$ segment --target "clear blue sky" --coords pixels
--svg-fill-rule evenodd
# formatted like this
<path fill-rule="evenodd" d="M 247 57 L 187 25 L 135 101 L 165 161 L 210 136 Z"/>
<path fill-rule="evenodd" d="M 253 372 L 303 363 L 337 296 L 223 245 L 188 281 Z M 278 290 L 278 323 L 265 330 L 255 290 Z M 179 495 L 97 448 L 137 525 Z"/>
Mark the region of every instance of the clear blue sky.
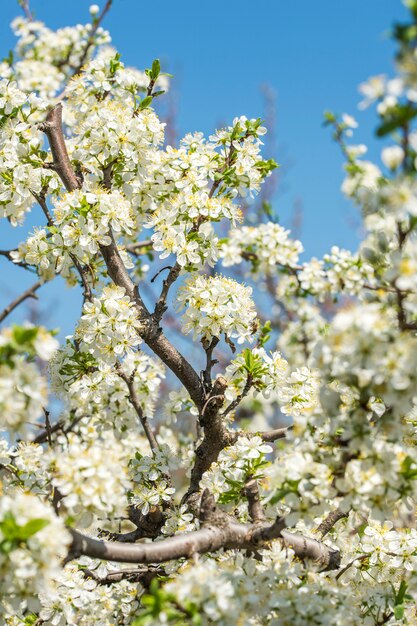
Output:
<path fill-rule="evenodd" d="M 352 223 L 356 218 L 356 211 L 341 195 L 342 159 L 327 130 L 322 127 L 323 111 L 327 109 L 354 114 L 361 125 L 354 141 L 369 144 L 371 158 L 378 158 L 378 149 L 373 139 L 375 120 L 374 111 L 357 112 L 358 84 L 376 73 L 393 74 L 392 58 L 394 47 L 387 35 L 393 21 L 406 18 L 406 10 L 400 0 L 268 0 L 258 3 L 247 0 L 216 0 L 197 2 L 190 0 L 143 2 L 136 0 L 114 0 L 113 7 L 105 22 L 125 63 L 147 68 L 155 57 L 159 57 L 166 69 L 175 75 L 178 113 L 177 124 L 180 136 L 188 131 L 201 130 L 208 134 L 216 127 L 238 115 L 261 117 L 264 111 L 260 85 L 267 83 L 277 93 L 276 150 L 275 158 L 279 162 L 291 162 L 291 167 L 285 178 L 285 193 L 279 194 L 274 204 L 284 224 L 289 224 L 294 201 L 300 200 L 303 208 L 302 239 L 308 256 L 321 255 L 334 244 L 355 249 L 357 238 Z M 89 1 L 77 0 L 66 2 L 47 0 L 31 0 L 32 8 L 38 18 L 54 28 L 88 20 Z M 72 332 L 72 316 L 66 312 L 79 298 L 74 294 L 61 295 L 61 285 L 45 287 L 51 313 L 50 324 L 61 327 L 64 334 Z M 34 279 L 18 268 L 10 269 L 1 261 L 0 309 Z M 2 19 L 0 25 L 1 56 L 14 46 L 14 38 L 8 25 L 19 9 L 15 0 L 2 0 Z M 5 242 L 6 226 L 0 225 L 0 248 L 11 247 L 19 241 L 19 232 Z"/>

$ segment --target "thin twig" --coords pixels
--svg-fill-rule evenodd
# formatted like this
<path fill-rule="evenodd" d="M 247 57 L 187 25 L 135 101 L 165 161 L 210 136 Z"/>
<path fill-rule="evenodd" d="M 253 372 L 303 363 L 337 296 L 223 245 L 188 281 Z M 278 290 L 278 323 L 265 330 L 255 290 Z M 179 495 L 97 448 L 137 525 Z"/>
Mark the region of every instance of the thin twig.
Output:
<path fill-rule="evenodd" d="M 351 567 L 358 561 L 360 561 L 364 560 L 370 556 L 369 554 L 364 554 L 357 557 L 356 557 L 351 561 L 343 568 L 339 571 L 335 578 L 335 580 L 337 580 Z"/>
<path fill-rule="evenodd" d="M 47 220 L 48 226 L 52 226 L 53 224 L 53 219 L 51 215 L 47 206 L 45 196 L 43 192 L 39 194 L 31 190 L 31 192 L 34 197 L 37 201 L 41 208 Z"/>
<path fill-rule="evenodd" d="M 107 0 L 107 1 L 100 15 L 93 22 L 92 29 L 88 38 L 83 52 L 81 56 L 78 64 L 73 70 L 72 76 L 76 76 L 80 72 L 84 65 L 87 58 L 88 53 L 90 49 L 94 43 L 94 39 L 98 29 L 100 26 L 105 16 L 110 9 L 112 4 L 112 0 Z"/>
<path fill-rule="evenodd" d="M 43 285 L 43 281 L 39 280 L 33 285 L 14 300 L 0 313 L 0 323 L 17 307 L 25 300 L 28 298 L 36 298 L 35 292 Z"/>
<path fill-rule="evenodd" d="M 243 399 L 249 392 L 252 386 L 253 380 L 252 375 L 248 374 L 245 386 L 241 394 L 233 401 L 229 405 L 222 413 L 222 417 L 225 417 L 227 415 L 237 407 Z"/>
<path fill-rule="evenodd" d="M 164 279 L 162 289 L 154 310 L 153 317 L 154 321 L 159 324 L 165 311 L 167 307 L 166 303 L 169 291 L 170 288 L 175 281 L 178 277 L 181 271 L 181 266 L 176 262 L 174 266 L 172 266 L 166 279 Z"/>
<path fill-rule="evenodd" d="M 128 244 L 125 249 L 129 253 L 137 256 L 141 254 L 142 254 L 141 250 L 148 248 L 152 246 L 152 241 L 150 240 L 143 240 L 145 241 L 135 242 L 137 243 Z"/>
<path fill-rule="evenodd" d="M 19 3 L 24 13 L 27 20 L 29 21 L 33 21 L 33 15 L 30 9 L 30 7 L 29 0 L 19 0 Z"/>
<path fill-rule="evenodd" d="M 140 404 L 134 385 L 134 372 L 132 376 L 127 375 L 122 369 L 119 364 L 116 368 L 118 376 L 125 382 L 129 392 L 129 399 L 137 414 L 144 430 L 153 453 L 160 448 L 153 431 L 149 426 L 148 419 L 145 415 Z"/>
<path fill-rule="evenodd" d="M 204 384 L 206 392 L 210 393 L 212 389 L 211 372 L 212 367 L 219 361 L 212 358 L 213 351 L 219 342 L 219 337 L 213 337 L 210 343 L 205 342 L 203 341 L 202 343 L 206 353 L 206 367 L 203 373 Z"/>

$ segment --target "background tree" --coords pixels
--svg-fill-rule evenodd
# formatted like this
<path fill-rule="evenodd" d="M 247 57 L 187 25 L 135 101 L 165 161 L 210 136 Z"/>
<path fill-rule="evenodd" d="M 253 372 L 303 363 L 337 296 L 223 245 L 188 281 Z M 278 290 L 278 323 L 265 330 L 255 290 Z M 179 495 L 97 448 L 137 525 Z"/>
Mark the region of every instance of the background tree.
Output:
<path fill-rule="evenodd" d="M 417 2 L 409 0 L 410 22 L 396 26 L 398 77 L 377 76 L 361 86 L 367 103 L 377 101 L 378 135 L 394 139 L 382 152 L 383 169 L 363 159 L 364 147 L 347 143 L 357 122 L 350 116 L 325 115 L 346 158 L 344 190 L 361 208 L 366 234 L 356 254 L 334 247 L 323 259 L 300 263 L 301 244 L 275 220 L 241 223 L 250 216 L 250 202 L 277 164 L 261 156 L 262 120 L 240 117 L 208 138 L 189 133 L 176 148 L 164 145 L 164 126 L 152 107 L 169 85 L 157 59 L 144 73 L 124 66 L 101 25 L 110 5 L 90 7 L 91 24 L 53 31 L 34 19 L 27 3 L 22 1 L 25 17 L 14 20 L 18 49 L 1 64 L 0 99 L 0 215 L 14 228 L 22 225 L 29 211 L 39 211 L 39 227 L 15 250 L 2 250 L 1 255 L 36 276 L 36 282 L 0 314 L 0 321 L 58 275 L 83 292 L 83 307 L 73 335 L 60 347 L 52 332 L 31 323 L 4 327 L 0 335 L 0 402 L 2 499 L 0 505 L 0 613 L 5 624 L 284 624 L 411 624 L 415 622 L 417 535 L 415 524 L 417 354 L 416 137 L 412 122 L 417 115 Z M 274 316 L 265 315 L 263 285 L 275 302 Z M 191 357 L 186 359 L 178 333 L 195 341 Z M 175 387 L 161 399 L 159 389 L 166 374 Z M 233 278 L 236 266 L 243 268 L 248 283 Z M 161 286 L 152 302 L 148 283 Z M 322 306 L 330 297 L 339 305 L 331 309 Z M 288 427 L 276 427 L 276 420 L 286 418 Z M 166 319 L 180 325 L 175 334 Z"/>

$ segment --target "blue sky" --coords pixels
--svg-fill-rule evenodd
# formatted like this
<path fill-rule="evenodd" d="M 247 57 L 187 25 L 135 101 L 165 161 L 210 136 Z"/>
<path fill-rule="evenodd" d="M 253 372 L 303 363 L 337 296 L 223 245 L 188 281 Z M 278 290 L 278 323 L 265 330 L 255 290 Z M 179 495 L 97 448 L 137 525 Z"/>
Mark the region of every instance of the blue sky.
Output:
<path fill-rule="evenodd" d="M 379 148 L 373 138 L 375 120 L 374 111 L 358 112 L 358 84 L 376 73 L 393 74 L 392 58 L 394 47 L 387 34 L 394 20 L 405 19 L 406 11 L 400 0 L 267 0 L 257 3 L 246 0 L 198 2 L 190 0 L 147 2 L 132 0 L 115 0 L 105 23 L 125 63 L 142 68 L 150 66 L 153 58 L 159 57 L 165 69 L 174 74 L 177 114 L 176 124 L 179 135 L 198 130 L 207 133 L 238 115 L 253 117 L 264 116 L 264 106 L 261 85 L 268 84 L 276 93 L 276 161 L 287 165 L 283 190 L 275 199 L 274 205 L 283 223 L 289 226 L 295 201 L 302 204 L 303 212 L 301 236 L 307 256 L 322 255 L 334 244 L 355 249 L 357 239 L 354 224 L 357 219 L 356 210 L 341 196 L 342 158 L 322 122 L 324 109 L 354 114 L 360 124 L 354 143 L 364 142 L 369 146 L 371 158 L 378 159 Z M 55 2 L 51 0 L 32 0 L 32 8 L 38 18 L 53 28 L 87 21 L 90 1 Z M 45 287 L 51 324 L 62 328 L 64 334 L 71 332 L 72 318 L 67 312 L 78 300 L 78 294 L 61 293 L 62 285 Z M 0 309 L 34 279 L 18 268 L 11 269 L 1 260 Z M 3 0 L 0 27 L 1 57 L 15 44 L 8 24 L 20 11 L 15 0 Z M 3 223 L 0 227 L 0 248 L 13 247 L 22 235 L 17 231 L 10 238 Z"/>

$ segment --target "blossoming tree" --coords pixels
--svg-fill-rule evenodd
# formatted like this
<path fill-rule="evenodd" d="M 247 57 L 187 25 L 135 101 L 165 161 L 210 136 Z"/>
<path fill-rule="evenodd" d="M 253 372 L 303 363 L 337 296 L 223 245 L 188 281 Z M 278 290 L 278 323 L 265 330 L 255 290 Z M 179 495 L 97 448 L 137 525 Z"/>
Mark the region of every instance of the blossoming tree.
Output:
<path fill-rule="evenodd" d="M 176 148 L 164 145 L 164 126 L 152 107 L 169 85 L 157 59 L 145 72 L 125 67 L 101 24 L 112 0 L 101 9 L 93 4 L 90 24 L 53 31 L 32 17 L 28 4 L 21 0 L 25 15 L 12 23 L 19 41 L 15 52 L 0 64 L 0 215 L 3 229 L 20 227 L 31 210 L 40 224 L 15 250 L 1 250 L 2 259 L 38 276 L 36 283 L 0 313 L 2 324 L 13 310 L 58 275 L 83 294 L 83 307 L 72 336 L 60 347 L 52 332 L 34 324 L 3 325 L 0 336 L 0 621 L 8 625 L 103 626 L 112 624 L 343 625 L 416 624 L 417 550 L 415 507 L 417 468 L 417 130 L 417 1 L 409 0 L 410 21 L 396 26 L 398 77 L 375 76 L 361 86 L 366 104 L 377 102 L 378 135 L 392 140 L 383 150 L 381 167 L 363 159 L 364 147 L 348 143 L 357 122 L 350 116 L 325 115 L 347 160 L 343 191 L 357 203 L 363 215 L 364 239 L 355 254 L 335 247 L 322 259 L 299 262 L 302 246 L 278 222 L 262 220 L 254 227 L 241 212 L 242 198 L 253 197 L 276 164 L 262 158 L 262 121 L 241 117 L 206 139 L 201 133 L 188 134 Z M 151 282 L 161 289 L 153 301 L 148 293 Z M 329 297 L 337 304 L 330 310 L 323 304 Z M 288 416 L 279 429 L 277 416 Z M 268 296 L 275 306 L 263 306 Z"/>

